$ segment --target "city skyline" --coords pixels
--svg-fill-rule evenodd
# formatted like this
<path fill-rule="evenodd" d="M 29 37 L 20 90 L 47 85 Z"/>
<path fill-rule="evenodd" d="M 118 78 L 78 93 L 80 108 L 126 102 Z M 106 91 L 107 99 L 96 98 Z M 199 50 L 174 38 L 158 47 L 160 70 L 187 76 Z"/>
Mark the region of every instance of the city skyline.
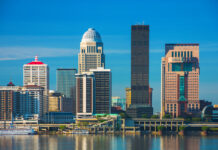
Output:
<path fill-rule="evenodd" d="M 182 18 L 179 14 L 177 20 L 174 15 L 167 12 L 163 13 L 170 16 L 166 17 L 160 14 L 163 18 L 157 16 L 157 12 L 150 16 L 142 15 L 135 19 L 131 16 L 129 22 L 125 16 L 124 21 L 120 21 L 117 26 L 117 22 L 120 15 L 114 18 L 114 22 L 110 23 L 106 21 L 99 23 L 90 20 L 98 18 L 92 17 L 85 22 L 81 22 L 83 25 L 79 28 L 79 23 L 70 28 L 72 22 L 66 18 L 62 23 L 55 22 L 55 26 L 50 29 L 48 29 L 54 18 L 40 26 L 40 19 L 42 22 L 44 18 L 39 14 L 42 18 L 34 17 L 38 23 L 34 26 L 32 21 L 27 19 L 28 15 L 22 19 L 14 14 L 1 14 L 3 24 L 0 25 L 0 36 L 1 40 L 0 45 L 1 58 L 0 65 L 0 69 L 3 70 L 0 76 L 1 80 L 0 85 L 6 85 L 11 80 L 17 85 L 22 85 L 22 65 L 31 61 L 35 55 L 38 55 L 40 60 L 49 65 L 52 76 L 50 82 L 51 89 L 56 89 L 56 83 L 55 72 L 57 68 L 77 68 L 79 45 L 82 35 L 89 27 L 93 27 L 97 29 L 101 35 L 104 43 L 104 50 L 106 57 L 106 68 L 110 68 L 113 73 L 113 92 L 112 96 L 118 96 L 125 97 L 125 88 L 130 86 L 130 25 L 137 24 L 139 19 L 141 23 L 145 20 L 145 24 L 149 24 L 151 28 L 150 35 L 151 35 L 150 46 L 150 85 L 153 89 L 153 100 L 155 112 L 160 110 L 160 77 L 161 57 L 164 56 L 164 47 L 165 43 L 200 43 L 200 64 L 201 68 L 200 77 L 200 99 L 205 99 L 215 103 L 218 98 L 217 90 L 218 88 L 218 79 L 215 77 L 218 72 L 216 68 L 218 64 L 216 57 L 217 53 L 218 40 L 216 36 L 218 31 L 215 27 L 217 26 L 217 21 L 215 15 L 216 11 L 212 3 L 207 3 L 200 1 L 198 5 L 194 8 L 183 5 L 173 8 L 174 12 L 177 9 L 186 15 Z M 199 11 L 206 7 L 208 11 L 204 14 Z M 124 13 L 131 5 L 127 2 Z M 16 31 L 12 24 L 14 20 L 16 23 Z M 154 3 L 150 3 L 151 7 L 149 10 L 154 8 Z M 25 9 L 19 13 L 23 17 L 25 10 Z M 10 10 L 9 6 L 5 3 L 4 7 Z M 24 29 L 28 23 L 30 24 L 29 28 Z M 119 10 L 115 6 L 115 10 L 112 14 Z M 58 27 L 66 27 L 63 31 Z M 121 6 L 121 2 L 118 2 L 117 6 Z M 79 19 L 74 16 L 75 22 Z M 101 16 L 109 13 L 103 12 Z M 83 15 L 78 15 L 84 18 L 85 11 Z M 191 24 L 180 22 L 192 22 Z M 165 20 L 168 23 L 160 22 Z M 151 18 L 156 16 L 156 20 Z M 208 75 L 211 70 L 213 73 Z M 16 8 L 14 12 L 19 11 Z M 43 11 L 48 15 L 47 11 Z M 34 29 L 42 29 L 39 31 Z M 214 2 L 215 6 L 218 3 Z M 66 12 L 61 13 L 66 15 Z M 36 5 L 35 8 L 40 7 Z M 187 16 L 189 12 L 191 15 Z M 115 28 L 119 29 L 114 31 Z M 203 28 L 207 29 L 202 31 Z M 104 6 L 107 8 L 110 6 Z M 19 22 L 17 19 L 21 19 Z M 104 22 L 105 26 L 102 26 Z"/>

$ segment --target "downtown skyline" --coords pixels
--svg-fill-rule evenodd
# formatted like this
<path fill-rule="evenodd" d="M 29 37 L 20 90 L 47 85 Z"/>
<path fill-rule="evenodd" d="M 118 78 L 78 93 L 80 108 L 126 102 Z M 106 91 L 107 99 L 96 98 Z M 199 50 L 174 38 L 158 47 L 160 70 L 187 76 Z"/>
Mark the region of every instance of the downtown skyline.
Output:
<path fill-rule="evenodd" d="M 55 72 L 57 68 L 77 68 L 78 62 L 79 44 L 83 34 L 89 27 L 94 27 L 101 34 L 104 45 L 104 49 L 106 60 L 106 68 L 111 68 L 113 75 L 113 89 L 112 96 L 116 96 L 125 97 L 125 88 L 130 86 L 130 37 L 131 24 L 136 24 L 139 22 L 150 25 L 150 80 L 150 84 L 153 89 L 153 100 L 154 112 L 160 111 L 160 79 L 161 57 L 164 56 L 164 47 L 166 43 L 199 43 L 200 63 L 200 99 L 212 101 L 215 105 L 218 98 L 218 81 L 217 77 L 218 71 L 217 67 L 218 63 L 216 58 L 218 55 L 218 39 L 216 36 L 218 33 L 216 16 L 211 14 L 216 12 L 211 3 L 204 6 L 209 7 L 210 11 L 205 14 L 199 11 L 203 8 L 203 1 L 192 10 L 188 7 L 186 10 L 186 18 L 181 17 L 178 11 L 178 19 L 174 18 L 172 14 L 164 12 L 170 16 L 164 18 L 158 17 L 153 20 L 151 16 L 155 17 L 157 13 L 150 16 L 144 15 L 140 15 L 135 20 L 132 16 L 137 15 L 137 13 L 131 15 L 129 20 L 124 17 L 124 21 L 118 21 L 116 16 L 113 22 L 109 23 L 110 18 L 101 22 L 89 20 L 88 17 L 86 23 L 82 21 L 77 24 L 78 19 L 75 14 L 72 19 L 67 19 L 61 23 L 55 22 L 51 28 L 48 27 L 54 22 L 52 16 L 49 20 L 42 23 L 44 17 L 36 19 L 36 25 L 23 14 L 25 9 L 20 14 L 25 19 L 16 22 L 17 26 L 13 26 L 11 23 L 20 17 L 13 14 L 2 14 L 0 17 L 2 21 L 0 32 L 0 50 L 1 54 L 0 59 L 0 69 L 2 70 L 0 76 L 0 85 L 6 85 L 11 80 L 17 85 L 22 85 L 22 65 L 32 61 L 35 55 L 39 55 L 39 60 L 49 65 L 50 69 L 50 86 L 52 90 L 56 90 L 56 74 Z M 124 12 L 131 6 L 127 3 Z M 85 18 L 84 13 L 80 14 L 81 18 Z M 70 28 L 73 22 L 75 18 L 75 25 Z M 119 10 L 115 6 L 115 11 L 111 15 Z M 206 18 L 206 21 L 201 20 L 200 17 Z M 188 16 L 188 13 L 193 11 L 192 15 Z M 96 20 L 97 18 L 91 16 L 91 19 Z M 176 7 L 181 10 L 182 5 Z M 154 8 L 154 3 L 149 4 Z M 6 2 L 5 8 L 9 8 Z M 101 16 L 109 13 L 104 12 Z M 25 28 L 29 22 L 30 26 Z M 206 72 L 213 72 L 211 75 Z M 45 14 L 50 14 L 44 10 Z M 62 20 L 60 17 L 56 20 Z M 50 9 L 54 11 L 52 6 Z M 65 10 L 62 14 L 66 14 Z M 79 27 L 80 23 L 83 26 Z M 190 24 L 186 22 L 193 22 Z M 60 30 L 61 27 L 65 29 Z M 104 6 L 107 8 L 110 6 Z M 166 19 L 166 22 L 162 22 Z"/>

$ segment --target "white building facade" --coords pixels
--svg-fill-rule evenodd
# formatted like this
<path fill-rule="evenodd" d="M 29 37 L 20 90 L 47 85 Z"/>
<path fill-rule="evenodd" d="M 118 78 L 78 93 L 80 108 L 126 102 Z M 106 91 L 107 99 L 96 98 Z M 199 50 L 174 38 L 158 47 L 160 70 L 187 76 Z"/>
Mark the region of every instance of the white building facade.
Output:
<path fill-rule="evenodd" d="M 23 69 L 23 85 L 25 86 L 32 85 L 36 85 L 41 87 L 44 88 L 43 104 L 41 106 L 43 107 L 39 109 L 42 109 L 43 114 L 47 112 L 48 112 L 48 101 L 49 83 L 49 69 L 48 65 L 43 63 L 44 62 L 39 61 L 37 55 L 35 58 L 35 61 L 33 61 L 27 64 L 24 64 Z"/>
<path fill-rule="evenodd" d="M 78 118 L 83 117 L 89 117 L 95 114 L 95 81 L 94 74 L 89 72 L 85 73 L 79 74 L 76 74 L 76 114 Z"/>

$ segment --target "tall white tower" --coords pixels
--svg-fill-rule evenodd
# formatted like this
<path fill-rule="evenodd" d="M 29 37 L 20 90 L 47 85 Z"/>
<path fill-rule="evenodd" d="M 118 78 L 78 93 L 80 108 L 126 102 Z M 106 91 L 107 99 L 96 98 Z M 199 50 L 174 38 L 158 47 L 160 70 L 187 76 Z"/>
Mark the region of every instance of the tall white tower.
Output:
<path fill-rule="evenodd" d="M 48 65 L 43 63 L 44 62 L 38 61 L 38 56 L 35 56 L 35 61 L 33 61 L 27 64 L 24 64 L 23 69 L 23 85 L 25 86 L 30 84 L 34 84 L 43 87 L 45 91 L 48 91 L 49 87 L 49 70 Z"/>
<path fill-rule="evenodd" d="M 23 84 L 24 86 L 31 85 L 36 85 L 44 88 L 44 93 L 43 104 L 41 105 L 43 112 L 44 113 L 48 112 L 48 100 L 49 82 L 49 69 L 48 65 L 43 63 L 44 62 L 38 61 L 38 56 L 35 56 L 35 61 L 33 61 L 27 64 L 24 64 L 23 69 Z"/>
<path fill-rule="evenodd" d="M 78 72 L 81 73 L 90 71 L 90 69 L 96 69 L 99 67 L 105 67 L 105 57 L 103 51 L 103 45 L 100 34 L 94 29 L 93 28 L 89 28 L 88 31 L 85 32 L 82 38 L 80 45 L 80 52 L 78 55 L 78 68 L 79 68 Z"/>

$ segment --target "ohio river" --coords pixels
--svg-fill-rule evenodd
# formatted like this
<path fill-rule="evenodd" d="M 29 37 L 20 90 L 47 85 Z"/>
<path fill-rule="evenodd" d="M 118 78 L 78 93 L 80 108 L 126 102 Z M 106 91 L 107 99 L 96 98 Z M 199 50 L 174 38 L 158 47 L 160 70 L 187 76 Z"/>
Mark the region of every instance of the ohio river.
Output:
<path fill-rule="evenodd" d="M 176 135 L 166 136 L 162 136 L 142 135 L 144 136 L 136 135 L 105 135 L 15 135 L 13 136 L 0 136 L 0 150 L 60 150 L 119 150 L 142 150 L 140 149 L 149 150 L 200 150 L 198 149 L 205 150 L 218 150 L 218 136 L 180 136 Z"/>

